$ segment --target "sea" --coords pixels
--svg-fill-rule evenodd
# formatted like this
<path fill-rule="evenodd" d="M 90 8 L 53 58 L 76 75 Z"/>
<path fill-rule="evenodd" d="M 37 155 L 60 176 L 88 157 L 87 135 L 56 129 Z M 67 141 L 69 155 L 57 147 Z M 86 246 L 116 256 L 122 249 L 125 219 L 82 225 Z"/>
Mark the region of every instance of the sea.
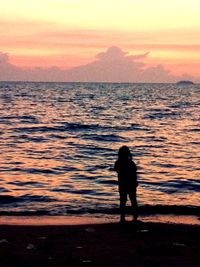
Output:
<path fill-rule="evenodd" d="M 129 147 L 138 170 L 138 183 L 137 196 L 140 214 L 170 214 L 195 215 L 200 216 L 200 84 L 183 85 L 173 84 L 158 84 L 110 83 L 58 83 L 36 82 L 0 82 L 0 216 L 68 216 L 72 215 L 83 216 L 105 217 L 119 213 L 119 198 L 117 180 L 117 175 L 113 169 L 114 163 L 117 159 L 118 150 L 123 144 Z"/>

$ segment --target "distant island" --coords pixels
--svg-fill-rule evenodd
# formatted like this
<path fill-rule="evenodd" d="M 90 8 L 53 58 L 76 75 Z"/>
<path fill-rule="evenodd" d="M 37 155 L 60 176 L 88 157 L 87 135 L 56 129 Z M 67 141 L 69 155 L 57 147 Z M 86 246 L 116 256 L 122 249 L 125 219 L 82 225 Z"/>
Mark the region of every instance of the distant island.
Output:
<path fill-rule="evenodd" d="M 177 84 L 180 85 L 190 85 L 194 84 L 192 81 L 188 80 L 180 80 L 182 81 L 178 81 Z"/>

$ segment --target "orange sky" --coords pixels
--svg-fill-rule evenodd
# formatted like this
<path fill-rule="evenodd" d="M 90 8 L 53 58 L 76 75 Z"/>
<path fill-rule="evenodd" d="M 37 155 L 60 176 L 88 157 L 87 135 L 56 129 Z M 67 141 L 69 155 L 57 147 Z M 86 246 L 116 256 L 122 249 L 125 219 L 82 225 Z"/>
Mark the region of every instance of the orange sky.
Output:
<path fill-rule="evenodd" d="M 150 52 L 143 62 L 148 66 L 152 66 L 161 64 L 172 72 L 172 74 L 179 75 L 186 73 L 190 75 L 200 77 L 200 19 L 199 15 L 200 5 L 200 0 L 125 0 L 121 1 L 113 0 L 36 0 L 32 1 L 22 0 L 0 0 L 0 52 L 8 54 L 11 63 L 21 67 L 33 67 L 38 66 L 45 67 L 56 66 L 69 69 L 73 67 L 86 64 L 94 61 L 95 55 L 103 51 L 112 46 L 116 46 L 129 53 L 129 55 L 142 54 L 146 52 Z"/>

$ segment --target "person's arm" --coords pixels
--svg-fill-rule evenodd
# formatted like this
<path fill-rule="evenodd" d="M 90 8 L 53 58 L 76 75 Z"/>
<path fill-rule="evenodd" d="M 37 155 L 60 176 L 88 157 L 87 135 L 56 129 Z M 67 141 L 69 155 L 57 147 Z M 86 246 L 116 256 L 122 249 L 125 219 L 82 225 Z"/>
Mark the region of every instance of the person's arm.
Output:
<path fill-rule="evenodd" d="M 114 171 L 118 172 L 118 161 L 116 161 L 114 165 Z"/>
<path fill-rule="evenodd" d="M 134 172 L 135 185 L 137 188 L 139 184 L 137 178 L 137 167 L 135 163 L 133 161 L 132 163 L 134 164 L 132 164 Z"/>
<path fill-rule="evenodd" d="M 135 170 L 136 183 L 136 187 L 138 187 L 139 184 L 138 181 L 137 177 L 138 179 L 137 174 L 137 166 Z"/>

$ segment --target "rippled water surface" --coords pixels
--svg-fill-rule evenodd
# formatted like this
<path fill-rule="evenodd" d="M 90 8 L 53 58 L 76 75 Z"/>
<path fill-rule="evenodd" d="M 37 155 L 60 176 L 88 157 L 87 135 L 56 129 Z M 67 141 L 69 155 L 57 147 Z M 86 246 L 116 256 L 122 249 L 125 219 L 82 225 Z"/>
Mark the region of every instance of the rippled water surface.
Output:
<path fill-rule="evenodd" d="M 113 164 L 117 157 L 117 150 L 122 145 L 128 145 L 131 149 L 134 160 L 138 167 L 138 178 L 140 185 L 138 189 L 138 200 L 140 207 L 147 204 L 151 206 L 160 205 L 164 207 L 174 205 L 190 207 L 199 207 L 200 191 L 200 85 L 181 86 L 170 84 L 108 84 L 56 83 L 6 83 L 0 82 L 0 194 L 0 214 L 69 214 L 100 213 L 105 214 L 114 211 L 118 206 L 117 177 L 113 170 Z"/>

